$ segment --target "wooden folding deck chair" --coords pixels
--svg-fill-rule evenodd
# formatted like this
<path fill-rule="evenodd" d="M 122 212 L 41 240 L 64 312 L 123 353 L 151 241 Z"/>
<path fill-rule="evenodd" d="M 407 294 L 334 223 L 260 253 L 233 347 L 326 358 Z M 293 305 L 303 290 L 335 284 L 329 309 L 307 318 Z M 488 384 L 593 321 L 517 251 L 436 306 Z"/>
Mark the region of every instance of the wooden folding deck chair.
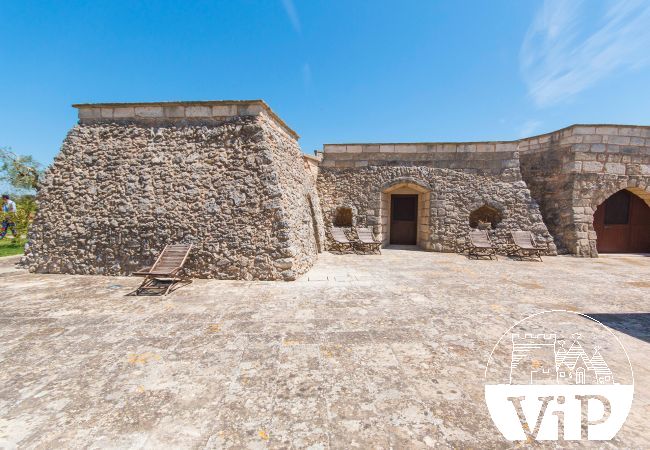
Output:
<path fill-rule="evenodd" d="M 330 246 L 330 250 L 334 252 L 343 253 L 348 253 L 352 252 L 354 248 L 353 243 L 345 234 L 344 229 L 337 227 L 332 227 L 329 231 L 333 241 Z"/>
<path fill-rule="evenodd" d="M 475 257 L 477 259 L 484 257 L 494 258 L 498 260 L 496 248 L 490 238 L 487 230 L 472 230 L 469 234 L 468 257 L 469 258 Z"/>
<path fill-rule="evenodd" d="M 510 231 L 510 235 L 512 243 L 511 245 L 509 254 L 516 257 L 519 257 L 520 260 L 526 257 L 531 258 L 537 257 L 542 262 L 541 251 L 546 250 L 546 249 L 537 245 L 531 232 L 529 231 Z"/>
<path fill-rule="evenodd" d="M 358 240 L 354 243 L 355 250 L 359 253 L 365 254 L 369 253 L 376 254 L 381 254 L 380 248 L 382 243 L 376 240 L 372 228 L 357 228 L 355 229 Z"/>
<path fill-rule="evenodd" d="M 167 244 L 153 265 L 149 268 L 143 268 L 136 272 L 132 273 L 132 275 L 145 277 L 142 283 L 135 292 L 137 296 L 146 293 L 152 295 L 152 294 L 167 295 L 176 283 L 188 281 L 188 278 L 182 276 L 181 272 L 189 254 L 192 248 L 192 244 Z"/>

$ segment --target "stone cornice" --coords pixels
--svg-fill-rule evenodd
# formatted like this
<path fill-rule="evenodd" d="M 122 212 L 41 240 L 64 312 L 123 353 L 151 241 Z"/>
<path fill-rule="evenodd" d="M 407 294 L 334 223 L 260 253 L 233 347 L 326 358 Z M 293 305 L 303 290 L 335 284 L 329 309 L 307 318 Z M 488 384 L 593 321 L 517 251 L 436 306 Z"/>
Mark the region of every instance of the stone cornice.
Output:
<path fill-rule="evenodd" d="M 264 113 L 273 120 L 295 139 L 299 139 L 299 135 L 292 129 L 262 100 L 223 100 L 219 101 L 180 101 L 158 102 L 108 103 L 93 103 L 73 104 L 72 106 L 78 109 L 79 119 L 81 123 L 102 120 L 138 120 L 153 121 L 157 120 L 174 121 L 208 119 L 212 120 L 240 116 L 252 116 Z"/>
<path fill-rule="evenodd" d="M 650 146 L 650 126 L 631 125 L 583 124 L 575 124 L 556 131 L 511 141 L 481 141 L 459 142 L 423 142 L 401 143 L 355 143 L 323 144 L 323 151 L 326 154 L 347 153 L 345 154 L 366 153 L 472 153 L 512 151 L 526 151 L 544 148 L 550 142 L 569 145 L 582 143 L 586 135 L 604 136 L 603 140 L 597 142 L 608 141 L 613 144 L 628 144 L 640 146 Z"/>

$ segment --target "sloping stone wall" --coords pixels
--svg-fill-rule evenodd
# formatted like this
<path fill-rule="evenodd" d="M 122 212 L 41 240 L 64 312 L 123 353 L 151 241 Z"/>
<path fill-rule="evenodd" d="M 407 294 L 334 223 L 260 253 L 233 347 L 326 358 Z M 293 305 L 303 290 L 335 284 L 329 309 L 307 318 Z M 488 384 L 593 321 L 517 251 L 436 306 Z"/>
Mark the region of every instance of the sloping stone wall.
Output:
<path fill-rule="evenodd" d="M 270 119 L 262 118 L 260 121 L 265 133 L 265 141 L 273 153 L 273 164 L 278 177 L 278 185 L 282 194 L 280 198 L 285 217 L 283 225 L 289 237 L 288 241 L 290 245 L 286 248 L 287 258 L 276 260 L 275 264 L 295 274 L 284 273 L 285 277 L 295 278 L 295 275 L 303 273 L 315 262 L 317 253 L 322 252 L 325 237 L 319 198 L 312 173 L 305 166 L 302 152 L 297 142 L 283 130 L 277 127 Z"/>
<path fill-rule="evenodd" d="M 458 144 L 458 146 L 471 145 L 474 151 L 459 151 L 455 144 L 417 144 L 405 146 L 403 152 L 401 144 L 381 144 L 355 145 L 351 154 L 345 146 L 326 146 L 318 180 L 318 187 L 322 202 L 325 226 L 330 228 L 337 206 L 351 206 L 357 213 L 355 219 L 356 226 L 372 226 L 383 240 L 387 242 L 385 216 L 382 194 L 392 186 L 409 185 L 421 186 L 420 192 L 429 191 L 427 197 L 423 197 L 426 221 L 420 223 L 419 236 L 426 236 L 426 241 L 421 243 L 421 248 L 437 251 L 452 252 L 461 250 L 466 244 L 469 230 L 469 216 L 472 211 L 485 205 L 496 208 L 504 217 L 492 233 L 498 245 L 506 245 L 509 230 L 531 230 L 540 244 L 548 244 L 548 254 L 555 254 L 555 245 L 543 221 L 539 210 L 520 174 L 518 156 L 514 149 L 517 144 L 504 145 L 497 151 L 497 143 L 491 144 Z M 338 151 L 342 147 L 346 150 Z"/>
<path fill-rule="evenodd" d="M 180 114 L 178 107 L 156 107 L 154 112 L 167 117 L 115 117 L 116 108 L 93 108 L 80 110 L 81 121 L 69 133 L 58 156 L 45 175 L 38 194 L 39 209 L 31 230 L 31 246 L 24 263 L 34 272 L 123 275 L 151 264 L 165 244 L 176 242 L 194 243 L 194 247 L 187 265 L 187 271 L 194 276 L 228 279 L 291 280 L 308 269 L 316 258 L 319 237 L 311 219 L 313 214 L 319 215 L 317 192 L 305 168 L 295 136 L 257 105 L 225 105 L 232 114 L 201 118 L 198 114 L 213 114 L 213 107 L 195 111 L 184 107 L 183 120 L 168 117 L 170 113 Z M 255 109 L 249 114 L 237 115 L 237 108 Z M 153 114 L 153 110 L 142 107 L 142 111 Z M 317 206 L 313 213 L 310 202 Z"/>

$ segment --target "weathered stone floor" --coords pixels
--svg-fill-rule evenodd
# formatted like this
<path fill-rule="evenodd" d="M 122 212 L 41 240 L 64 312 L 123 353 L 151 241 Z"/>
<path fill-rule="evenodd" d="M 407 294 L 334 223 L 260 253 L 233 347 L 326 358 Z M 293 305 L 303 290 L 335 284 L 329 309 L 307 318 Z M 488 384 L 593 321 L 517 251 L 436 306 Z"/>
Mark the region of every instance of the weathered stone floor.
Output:
<path fill-rule="evenodd" d="M 510 446 L 493 426 L 483 399 L 483 377 L 486 360 L 497 339 L 515 322 L 535 312 L 552 309 L 574 310 L 591 314 L 628 313 L 610 324 L 631 357 L 636 381 L 635 400 L 628 419 L 615 440 L 600 447 L 650 448 L 650 318 L 650 257 L 606 257 L 595 260 L 566 257 L 546 258 L 543 263 L 511 261 L 470 261 L 461 256 L 392 249 L 379 256 L 323 254 L 315 268 L 298 282 L 243 282 L 198 280 L 165 298 L 126 296 L 139 283 L 139 279 L 86 276 L 33 275 L 14 268 L 15 257 L 0 259 L 0 448 L 47 448 L 421 448 L 426 446 L 488 448 Z"/>

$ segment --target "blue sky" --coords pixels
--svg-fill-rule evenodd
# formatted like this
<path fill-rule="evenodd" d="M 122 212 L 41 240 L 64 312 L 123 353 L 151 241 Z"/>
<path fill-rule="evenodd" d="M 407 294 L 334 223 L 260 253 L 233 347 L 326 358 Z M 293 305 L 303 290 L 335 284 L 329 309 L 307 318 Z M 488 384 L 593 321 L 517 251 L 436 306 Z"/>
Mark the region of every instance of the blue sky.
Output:
<path fill-rule="evenodd" d="M 48 165 L 77 118 L 71 103 L 181 100 L 264 99 L 301 137 L 302 150 L 309 153 L 326 143 L 367 142 L 506 140 L 549 131 L 575 123 L 617 123 L 650 124 L 650 2 L 638 1 L 423 1 L 246 0 L 210 1 L 72 0 L 68 1 L 1 1 L 0 5 L 0 146 L 10 146 L 18 154 L 31 154 Z"/>

